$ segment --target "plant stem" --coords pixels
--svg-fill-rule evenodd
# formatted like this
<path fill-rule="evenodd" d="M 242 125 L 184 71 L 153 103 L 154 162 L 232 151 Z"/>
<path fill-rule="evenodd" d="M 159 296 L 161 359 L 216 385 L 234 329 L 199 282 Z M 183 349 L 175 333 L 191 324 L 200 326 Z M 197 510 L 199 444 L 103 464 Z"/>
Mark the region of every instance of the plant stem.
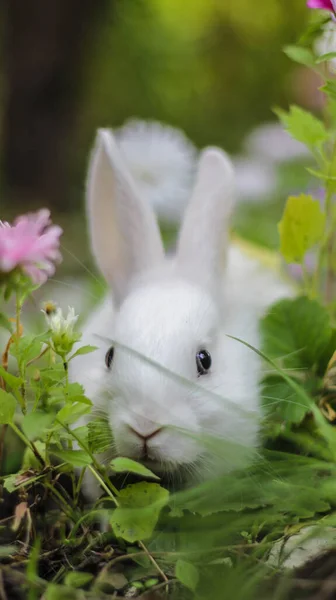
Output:
<path fill-rule="evenodd" d="M 16 423 L 10 423 L 10 425 L 13 430 L 16 434 L 24 443 L 24 444 L 32 450 L 35 456 L 39 461 L 43 468 L 46 466 L 43 458 L 38 451 L 33 442 L 31 442 L 15 424 Z"/>
<path fill-rule="evenodd" d="M 17 291 L 16 296 L 16 338 L 17 352 L 18 350 L 18 344 L 20 336 L 21 331 L 20 330 L 20 322 L 21 308 L 21 304 L 19 294 Z"/>
<path fill-rule="evenodd" d="M 68 367 L 68 363 L 66 359 L 66 357 L 62 357 L 64 370 L 65 374 L 65 386 L 64 386 L 66 398 L 68 395 L 69 378 Z"/>
<path fill-rule="evenodd" d="M 22 332 L 21 329 L 22 329 L 20 320 L 21 314 L 22 305 L 19 294 L 17 291 L 16 296 L 16 330 L 15 339 L 16 345 L 17 361 L 19 373 L 23 381 L 21 388 L 22 403 L 20 402 L 22 413 L 26 414 L 27 410 L 26 401 L 25 378 L 25 372 L 21 365 L 19 357 L 19 340 Z"/>
<path fill-rule="evenodd" d="M 317 264 L 314 275 L 314 291 L 315 295 L 319 296 L 320 292 L 321 275 L 324 259 L 327 258 L 327 280 L 324 298 L 327 303 L 330 302 L 330 294 L 332 294 L 333 265 L 332 260 L 335 219 L 333 203 L 334 190 L 335 182 L 327 178 L 326 183 L 325 214 L 326 212 L 326 229 L 324 237 L 319 247 Z M 331 176 L 336 167 L 336 137 L 333 141 L 328 172 L 328 176 Z"/>
<path fill-rule="evenodd" d="M 68 518 L 75 523 L 76 523 L 76 518 L 71 511 L 68 510 L 68 503 L 62 495 L 56 488 L 52 483 L 46 482 L 45 487 L 49 489 L 51 492 L 58 500 L 61 503 L 63 511 Z"/>
<path fill-rule="evenodd" d="M 162 578 L 165 583 L 167 584 L 169 580 L 158 564 L 154 558 L 150 553 L 142 541 L 137 542 L 139 545 L 145 553 L 156 569 Z"/>
<path fill-rule="evenodd" d="M 85 451 L 92 460 L 94 468 L 94 476 L 98 479 L 97 475 L 99 471 L 99 464 L 96 460 L 95 456 L 93 454 L 89 449 L 76 434 L 74 431 L 69 428 L 70 427 L 58 419 L 56 419 L 59 424 L 76 440 L 80 448 Z M 115 498 L 119 493 L 115 487 L 110 481 L 108 477 L 103 486 L 105 490 L 108 494 L 113 500 L 117 507 L 118 504 Z M 99 482 L 104 481 L 99 474 Z M 88 465 L 88 468 L 92 471 L 91 465 Z"/>
<path fill-rule="evenodd" d="M 116 507 L 120 506 L 117 500 L 113 494 L 99 474 L 92 465 L 88 465 L 88 468 L 106 492 L 110 498 L 114 501 Z"/>
<path fill-rule="evenodd" d="M 83 468 L 82 469 L 80 475 L 78 479 L 77 486 L 75 487 L 74 496 L 74 503 L 77 505 L 80 492 L 84 477 L 86 469 L 86 467 L 85 467 Z"/>

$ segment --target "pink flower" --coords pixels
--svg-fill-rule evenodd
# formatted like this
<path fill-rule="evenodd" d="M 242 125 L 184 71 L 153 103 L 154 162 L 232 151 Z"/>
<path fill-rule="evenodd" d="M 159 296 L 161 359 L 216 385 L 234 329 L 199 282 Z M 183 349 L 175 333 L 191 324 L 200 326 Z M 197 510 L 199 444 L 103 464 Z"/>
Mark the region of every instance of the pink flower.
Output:
<path fill-rule="evenodd" d="M 336 12 L 336 0 L 308 0 L 306 5 L 310 8 L 315 9 L 319 9 L 328 10 L 332 12 Z"/>
<path fill-rule="evenodd" d="M 61 261 L 61 255 L 59 251 L 59 240 L 62 230 L 59 226 L 52 225 L 50 219 L 50 212 L 46 209 L 42 209 L 36 213 L 32 213 L 18 217 L 12 225 L 0 221 L 0 272 L 8 273 L 18 267 L 22 269 L 26 275 L 28 275 L 35 284 L 41 284 L 45 282 L 49 276 L 53 275 L 55 271 L 55 267 L 54 263 Z"/>

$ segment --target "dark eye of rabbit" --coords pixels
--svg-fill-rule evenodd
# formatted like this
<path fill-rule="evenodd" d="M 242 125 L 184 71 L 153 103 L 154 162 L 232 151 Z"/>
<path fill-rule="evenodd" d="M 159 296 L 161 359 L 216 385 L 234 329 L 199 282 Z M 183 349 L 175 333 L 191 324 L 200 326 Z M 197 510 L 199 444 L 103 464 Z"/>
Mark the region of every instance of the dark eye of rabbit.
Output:
<path fill-rule="evenodd" d="M 108 369 L 110 369 L 113 360 L 114 352 L 114 347 L 110 347 L 105 356 L 105 363 Z"/>
<path fill-rule="evenodd" d="M 205 349 L 202 349 L 197 352 L 196 357 L 196 363 L 199 377 L 200 376 L 205 374 L 210 370 L 212 362 L 212 361 L 210 353 Z"/>

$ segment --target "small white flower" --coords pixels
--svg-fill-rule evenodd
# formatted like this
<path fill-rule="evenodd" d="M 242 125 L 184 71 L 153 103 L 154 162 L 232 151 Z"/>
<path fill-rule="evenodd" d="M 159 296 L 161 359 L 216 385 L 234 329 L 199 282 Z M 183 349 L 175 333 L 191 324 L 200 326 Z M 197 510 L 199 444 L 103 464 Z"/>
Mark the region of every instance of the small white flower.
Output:
<path fill-rule="evenodd" d="M 75 342 L 77 342 L 82 335 L 75 331 L 75 326 L 79 317 L 75 313 L 74 308 L 68 306 L 68 313 L 66 317 L 64 316 L 61 308 L 58 308 L 49 314 L 44 310 L 41 311 L 44 312 L 51 334 L 51 339 L 53 347 L 56 353 L 65 356 L 71 351 Z"/>
<path fill-rule="evenodd" d="M 266 164 L 260 160 L 254 159 L 247 157 L 238 157 L 233 161 L 236 175 L 236 192 L 238 201 L 255 201 L 271 199 L 276 189 L 277 182 L 277 178 L 274 166 Z"/>
<path fill-rule="evenodd" d="M 336 34 L 335 23 L 330 22 L 325 25 L 322 35 L 316 40 L 314 45 L 314 49 L 318 57 L 319 56 L 336 51 Z M 330 60 L 329 59 L 328 64 L 329 70 L 334 73 L 336 72 L 336 58 L 334 58 Z"/>
<path fill-rule="evenodd" d="M 197 151 L 193 145 L 180 130 L 154 121 L 148 122 L 137 120 L 131 120 L 121 128 L 115 131 L 117 141 L 126 163 L 135 180 L 140 193 L 151 205 L 160 219 L 173 223 L 179 222 L 189 199 L 191 192 L 196 165 Z"/>
<path fill-rule="evenodd" d="M 309 155 L 309 150 L 301 143 L 293 139 L 280 123 L 268 123 L 258 127 L 251 132 L 247 137 L 244 144 L 246 151 L 254 157 L 260 158 L 268 163 L 279 163 L 297 159 Z"/>
<path fill-rule="evenodd" d="M 76 323 L 78 319 L 78 315 L 75 315 L 75 311 L 73 307 L 68 307 L 68 314 L 65 318 L 62 311 L 59 307 L 57 310 L 46 316 L 49 325 L 52 332 L 57 334 L 61 334 L 63 333 L 68 334 L 72 334 Z"/>

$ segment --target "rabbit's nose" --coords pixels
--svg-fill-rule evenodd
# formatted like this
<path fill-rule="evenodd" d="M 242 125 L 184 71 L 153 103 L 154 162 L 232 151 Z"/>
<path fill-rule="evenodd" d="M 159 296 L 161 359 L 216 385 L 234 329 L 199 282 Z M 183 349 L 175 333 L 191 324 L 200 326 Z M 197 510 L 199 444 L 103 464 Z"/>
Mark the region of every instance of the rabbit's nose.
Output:
<path fill-rule="evenodd" d="M 129 425 L 128 424 L 128 429 L 134 434 L 142 441 L 146 443 L 148 441 L 156 436 L 162 431 L 163 427 L 158 427 L 155 429 L 150 433 L 145 435 L 141 433 Z"/>

